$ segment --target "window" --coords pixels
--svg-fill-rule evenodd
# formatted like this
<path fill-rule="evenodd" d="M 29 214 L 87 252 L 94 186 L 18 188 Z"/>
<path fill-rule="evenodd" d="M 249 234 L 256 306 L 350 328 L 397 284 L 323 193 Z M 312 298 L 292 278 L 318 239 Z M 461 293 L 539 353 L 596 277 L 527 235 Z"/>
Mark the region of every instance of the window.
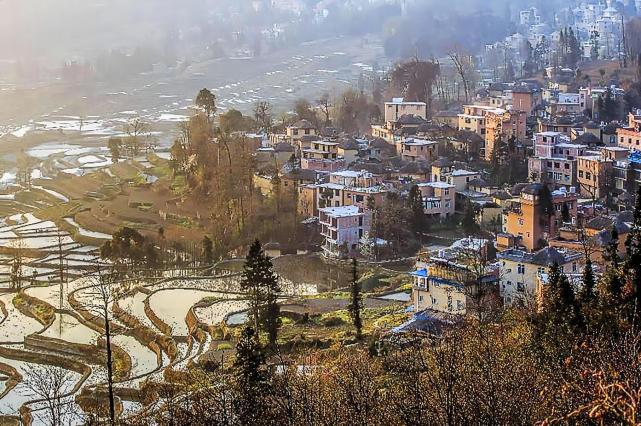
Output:
<path fill-rule="evenodd" d="M 457 300 L 457 310 L 460 311 L 464 309 L 464 307 L 463 303 L 459 300 Z"/>
<path fill-rule="evenodd" d="M 524 220 L 522 219 L 520 219 L 518 220 L 519 226 L 523 226 L 524 224 Z"/>
<path fill-rule="evenodd" d="M 574 263 L 572 263 L 572 272 L 575 272 L 573 273 L 577 272 L 577 265 L 574 261 Z"/>
<path fill-rule="evenodd" d="M 518 274 L 525 274 L 525 265 L 521 264 L 518 264 L 517 267 Z"/>
<path fill-rule="evenodd" d="M 524 283 L 520 282 L 517 282 L 517 291 L 523 293 L 525 292 L 525 287 Z"/>
<path fill-rule="evenodd" d="M 568 169 L 569 171 L 570 167 L 569 163 L 565 163 L 564 166 L 567 171 Z"/>
<path fill-rule="evenodd" d="M 581 179 L 582 177 L 583 179 L 584 175 L 583 171 L 579 171 L 578 174 Z"/>

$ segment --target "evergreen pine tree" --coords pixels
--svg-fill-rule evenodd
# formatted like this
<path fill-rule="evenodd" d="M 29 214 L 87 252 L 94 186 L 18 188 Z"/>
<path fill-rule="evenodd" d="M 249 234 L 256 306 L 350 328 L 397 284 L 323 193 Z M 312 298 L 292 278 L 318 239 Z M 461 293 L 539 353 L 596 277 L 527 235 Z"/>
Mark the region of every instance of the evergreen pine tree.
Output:
<path fill-rule="evenodd" d="M 208 236 L 204 236 L 202 242 L 202 256 L 204 264 L 208 266 L 212 265 L 214 260 L 213 251 L 213 242 Z"/>
<path fill-rule="evenodd" d="M 273 348 L 276 346 L 278 334 L 278 330 L 281 324 L 280 315 L 280 307 L 278 303 L 278 295 L 280 292 L 280 288 L 272 288 L 271 286 L 267 288 L 266 299 L 262 317 L 262 323 L 268 336 L 269 347 Z"/>
<path fill-rule="evenodd" d="M 277 300 L 280 290 L 277 277 L 273 271 L 273 265 L 270 259 L 264 252 L 260 243 L 257 239 L 250 248 L 243 270 L 242 278 L 240 284 L 242 290 L 246 292 L 249 303 L 249 311 L 255 332 L 254 335 L 257 340 L 262 325 L 268 334 L 271 344 L 275 343 L 279 321 L 279 310 L 277 307 Z"/>
<path fill-rule="evenodd" d="M 624 281 L 620 269 L 620 258 L 618 252 L 619 238 L 615 223 L 612 228 L 611 233 L 611 241 L 606 245 L 603 257 L 609 264 L 603 276 L 598 284 L 598 292 L 600 309 L 602 314 L 607 313 L 604 311 L 618 310 L 621 303 Z"/>
<path fill-rule="evenodd" d="M 424 207 L 422 195 L 418 186 L 414 185 L 410 190 L 407 201 L 407 206 L 411 213 L 410 220 L 410 224 L 413 231 L 417 236 L 421 236 L 426 229 L 427 222 Z"/>
<path fill-rule="evenodd" d="M 626 241 L 627 260 L 626 271 L 630 276 L 632 284 L 632 305 L 630 309 L 634 316 L 635 322 L 638 323 L 641 318 L 641 187 L 639 187 L 636 197 L 636 201 L 634 213 L 633 225 L 630 233 Z"/>
<path fill-rule="evenodd" d="M 361 313 L 363 306 L 360 283 L 358 282 L 357 261 L 354 257 L 352 260 L 352 280 L 350 288 L 350 302 L 347 309 L 352 320 L 352 323 L 356 331 L 356 338 L 361 341 L 362 337 L 362 322 Z"/>
<path fill-rule="evenodd" d="M 603 256 L 606 261 L 610 263 L 613 268 L 618 268 L 619 266 L 620 260 L 618 252 L 619 238 L 617 229 L 615 223 L 611 230 L 611 237 L 610 241 L 606 246 Z"/>
<path fill-rule="evenodd" d="M 595 298 L 595 287 L 596 283 L 593 269 L 591 260 L 588 255 L 586 259 L 582 278 L 583 284 L 582 288 L 579 294 L 579 300 L 583 306 L 589 306 L 594 302 Z"/>
<path fill-rule="evenodd" d="M 477 231 L 478 227 L 476 220 L 476 211 L 471 201 L 467 201 L 465 207 L 465 208 L 461 222 L 461 226 L 466 235 L 472 235 Z"/>
<path fill-rule="evenodd" d="M 257 338 L 257 334 L 253 328 L 247 326 L 242 332 L 236 347 L 236 358 L 234 362 L 234 376 L 237 389 L 233 399 L 234 411 L 238 419 L 239 424 L 243 425 L 264 424 L 264 418 L 266 406 L 265 401 L 270 392 L 270 386 L 269 377 L 264 367 L 265 361 L 265 354 Z"/>
<path fill-rule="evenodd" d="M 580 318 L 578 306 L 572 285 L 558 264 L 555 264 L 550 267 L 547 286 L 544 297 L 544 311 L 551 326 L 556 327 L 571 328 L 580 324 Z"/>

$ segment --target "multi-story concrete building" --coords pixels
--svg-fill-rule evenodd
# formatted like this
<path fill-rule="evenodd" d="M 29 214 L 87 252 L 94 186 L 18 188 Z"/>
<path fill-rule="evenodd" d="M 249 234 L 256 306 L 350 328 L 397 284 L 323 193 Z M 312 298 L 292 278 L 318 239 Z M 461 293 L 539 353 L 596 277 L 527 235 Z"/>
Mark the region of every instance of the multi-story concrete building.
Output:
<path fill-rule="evenodd" d="M 423 198 L 424 208 L 425 214 L 428 216 L 436 216 L 442 219 L 452 216 L 455 212 L 456 189 L 454 185 L 440 181 L 438 182 L 430 182 L 417 184 Z"/>
<path fill-rule="evenodd" d="M 370 232 L 371 224 L 371 212 L 355 206 L 345 206 L 341 207 L 333 207 L 323 208 L 319 210 L 319 220 L 321 227 L 321 235 L 324 237 L 325 241 L 322 247 L 323 254 L 328 257 L 341 257 L 348 256 L 356 252 L 359 246 L 359 242 L 364 236 Z"/>
<path fill-rule="evenodd" d="M 437 253 L 425 253 L 420 255 L 416 265 L 415 271 L 410 274 L 414 280 L 412 298 L 416 312 L 427 310 L 455 315 L 464 315 L 478 311 L 479 306 L 490 308 L 498 298 L 497 277 L 497 271 L 493 266 L 491 260 L 495 257 L 490 253 L 491 245 L 487 240 L 477 239 L 464 239 L 458 241 L 448 249 L 441 250 Z"/>
<path fill-rule="evenodd" d="M 570 274 L 580 273 L 583 260 L 583 254 L 575 251 L 546 247 L 534 253 L 516 249 L 512 249 L 501 252 L 497 255 L 500 263 L 499 280 L 500 278 L 499 290 L 505 306 L 519 304 L 534 307 L 537 301 L 537 277 L 549 272 L 549 268 L 555 264 L 559 265 L 565 273 Z"/>
<path fill-rule="evenodd" d="M 286 135 L 289 140 L 293 144 L 297 145 L 301 139 L 302 139 L 306 136 L 316 136 L 317 134 L 316 130 L 310 122 L 306 120 L 301 120 L 286 128 Z"/>
<path fill-rule="evenodd" d="M 535 135 L 534 150 L 534 156 L 528 159 L 528 169 L 530 177 L 537 182 L 542 182 L 551 183 L 558 187 L 564 187 L 568 188 L 576 185 L 577 167 L 577 157 L 585 155 L 587 147 L 583 145 L 570 143 L 569 138 L 560 132 L 543 132 Z"/>
<path fill-rule="evenodd" d="M 519 245 L 523 246 L 527 251 L 534 251 L 544 246 L 547 239 L 557 235 L 559 227 L 563 222 L 564 210 L 571 221 L 576 219 L 577 203 L 577 195 L 572 187 L 570 191 L 560 190 L 548 192 L 541 183 L 534 183 L 526 186 L 521 190 L 518 203 L 514 203 L 504 214 L 504 233 L 512 235 Z M 546 207 L 549 202 L 550 206 Z"/>
<path fill-rule="evenodd" d="M 486 122 L 485 147 L 482 153 L 487 161 L 491 161 L 498 139 L 502 139 L 504 143 L 509 139 L 513 137 L 518 141 L 525 141 L 526 137 L 526 129 L 527 112 L 512 109 L 508 111 L 499 109 L 488 110 L 485 116 Z"/>
<path fill-rule="evenodd" d="M 617 130 L 618 146 L 630 150 L 641 151 L 641 111 L 637 110 L 637 111 L 629 113 L 628 118 L 628 126 L 619 128 Z"/>
<path fill-rule="evenodd" d="M 614 165 L 616 161 L 627 159 L 628 150 L 623 148 L 615 147 L 605 147 L 600 150 L 599 155 L 587 155 L 577 157 L 577 183 L 579 187 L 581 195 L 587 197 L 595 199 L 600 199 L 613 191 L 615 187 Z"/>
<path fill-rule="evenodd" d="M 412 115 L 427 119 L 427 104 L 424 102 L 412 102 L 406 101 L 402 98 L 393 98 L 391 102 L 386 102 L 384 106 L 385 112 L 385 121 L 387 128 L 393 128 L 396 122 L 404 115 Z"/>
<path fill-rule="evenodd" d="M 397 152 L 404 161 L 421 161 L 431 162 L 437 159 L 438 153 L 438 142 L 425 140 L 416 138 L 410 138 L 396 142 Z"/>
<path fill-rule="evenodd" d="M 302 149 L 301 154 L 301 168 L 313 170 L 330 172 L 340 170 L 345 168 L 345 162 L 343 158 L 339 156 L 338 151 L 339 143 L 330 141 L 321 140 L 311 142 L 311 147 L 306 149 Z"/>

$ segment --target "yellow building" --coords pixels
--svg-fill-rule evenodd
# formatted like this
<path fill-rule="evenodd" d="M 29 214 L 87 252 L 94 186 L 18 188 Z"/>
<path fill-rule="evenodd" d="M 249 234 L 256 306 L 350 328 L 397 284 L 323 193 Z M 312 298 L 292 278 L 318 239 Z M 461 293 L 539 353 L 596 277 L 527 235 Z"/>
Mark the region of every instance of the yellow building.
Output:
<path fill-rule="evenodd" d="M 577 196 L 575 192 L 555 191 L 550 194 L 553 212 L 549 214 L 544 211 L 544 184 L 535 183 L 528 185 L 522 189 L 518 203 L 507 209 L 504 219 L 504 232 L 514 236 L 523 247 L 529 251 L 537 250 L 545 245 L 548 239 L 557 235 L 558 229 L 562 223 L 562 213 L 565 208 L 571 219 L 576 218 Z"/>

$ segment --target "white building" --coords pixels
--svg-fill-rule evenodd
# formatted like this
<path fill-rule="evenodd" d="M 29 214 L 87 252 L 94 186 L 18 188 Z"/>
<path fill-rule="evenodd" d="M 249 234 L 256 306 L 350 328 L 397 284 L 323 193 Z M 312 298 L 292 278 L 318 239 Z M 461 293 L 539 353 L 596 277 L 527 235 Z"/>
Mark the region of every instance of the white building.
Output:
<path fill-rule="evenodd" d="M 549 268 L 556 263 L 561 267 L 565 274 L 576 274 L 581 272 L 581 263 L 584 257 L 581 253 L 573 251 L 546 247 L 534 253 L 516 249 L 507 250 L 498 254 L 500 265 L 500 282 L 499 291 L 505 305 L 521 304 L 532 307 L 536 304 L 538 280 L 540 275 L 549 273 Z"/>
<path fill-rule="evenodd" d="M 414 115 L 426 119 L 427 117 L 427 104 L 424 102 L 408 102 L 401 98 L 393 98 L 391 102 L 385 102 L 385 121 L 389 129 L 392 125 L 392 124 L 397 122 L 402 115 Z"/>
<path fill-rule="evenodd" d="M 369 234 L 371 227 L 371 212 L 362 209 L 357 206 L 343 206 L 341 207 L 331 207 L 319 209 L 319 220 L 321 227 L 321 234 L 325 240 L 322 249 L 325 256 L 334 258 L 348 256 L 357 251 L 359 242 L 364 236 Z"/>

